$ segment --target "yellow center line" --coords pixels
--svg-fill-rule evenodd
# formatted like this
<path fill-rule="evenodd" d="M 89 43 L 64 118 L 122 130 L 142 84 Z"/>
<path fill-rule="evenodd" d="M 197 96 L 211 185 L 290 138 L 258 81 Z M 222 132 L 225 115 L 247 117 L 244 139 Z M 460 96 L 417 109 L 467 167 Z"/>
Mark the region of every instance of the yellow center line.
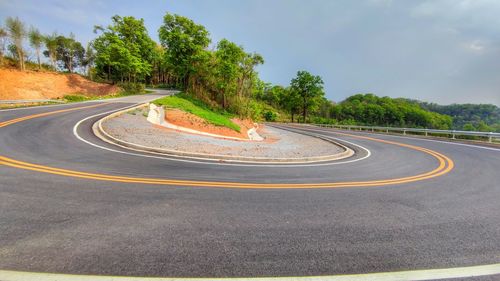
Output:
<path fill-rule="evenodd" d="M 448 157 L 438 152 L 422 147 L 391 141 L 383 140 L 375 138 L 341 133 L 337 133 L 341 135 L 383 143 L 407 148 L 422 152 L 430 155 L 437 159 L 439 163 L 438 167 L 428 172 L 412 176 L 390 179 L 363 181 L 331 182 L 321 183 L 282 183 L 278 184 L 266 183 L 253 183 L 231 182 L 181 180 L 158 178 L 150 178 L 119 176 L 104 174 L 92 173 L 52 167 L 25 162 L 9 158 L 4 156 L 0 156 L 0 165 L 10 166 L 16 168 L 70 177 L 116 182 L 161 185 L 191 186 L 200 187 L 252 188 L 258 189 L 281 188 L 293 189 L 304 188 L 323 188 L 346 187 L 359 187 L 380 186 L 400 184 L 414 182 L 441 176 L 449 172 L 453 169 L 454 165 L 453 161 Z M 67 109 L 37 114 L 27 116 L 10 120 L 0 123 L 0 128 L 20 122 L 59 113 L 95 107 L 103 104 L 89 106 Z"/>
<path fill-rule="evenodd" d="M 13 119 L 2 122 L 0 122 L 0 128 L 4 127 L 20 122 L 27 120 L 46 116 L 55 114 L 60 113 L 77 110 L 81 109 L 85 109 L 106 105 L 110 103 L 101 103 L 99 104 L 81 107 L 72 108 L 53 111 L 30 115 Z"/>

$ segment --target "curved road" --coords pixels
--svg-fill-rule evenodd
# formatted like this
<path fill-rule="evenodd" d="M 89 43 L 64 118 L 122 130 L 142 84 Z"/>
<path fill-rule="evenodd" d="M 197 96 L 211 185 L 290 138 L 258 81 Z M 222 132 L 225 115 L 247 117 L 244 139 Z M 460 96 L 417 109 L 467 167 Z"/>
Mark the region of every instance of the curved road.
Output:
<path fill-rule="evenodd" d="M 100 141 L 91 131 L 92 124 L 107 113 L 151 99 L 156 95 L 145 95 L 105 101 L 0 111 L 0 270 L 109 275 L 199 277 L 294 276 L 348 274 L 472 266 L 500 263 L 500 150 L 404 137 L 347 132 L 308 127 L 279 126 L 287 129 L 334 138 L 352 147 L 358 153 L 350 160 L 313 165 L 270 166 L 237 164 L 171 158 L 130 151 Z"/>

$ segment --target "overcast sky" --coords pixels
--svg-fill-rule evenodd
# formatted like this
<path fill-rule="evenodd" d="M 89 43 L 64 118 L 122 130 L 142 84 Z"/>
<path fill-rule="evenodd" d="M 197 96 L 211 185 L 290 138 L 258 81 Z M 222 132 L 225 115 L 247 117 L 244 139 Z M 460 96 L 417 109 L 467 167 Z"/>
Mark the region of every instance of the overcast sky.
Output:
<path fill-rule="evenodd" d="M 118 1 L 66 0 L 0 0 L 0 20 L 3 25 L 7 16 L 18 16 L 27 23 L 39 27 L 41 31 L 47 33 L 55 30 L 64 34 L 75 33 L 78 40 L 86 42 L 95 37 L 92 31 L 95 24 L 108 25 L 112 15 L 129 15 L 144 19 L 151 36 L 158 41 L 157 31 L 166 12 L 177 13 L 188 17 L 205 26 L 210 31 L 214 44 L 223 37 L 244 46 L 247 51 L 254 51 L 263 55 L 266 63 L 258 69 L 262 79 L 277 84 L 287 85 L 298 70 L 306 70 L 323 78 L 327 97 L 337 102 L 352 94 L 369 92 L 384 96 L 413 98 L 445 104 L 454 103 L 492 103 L 500 105 L 500 0 L 431 0 L 427 1 L 381 0 L 338 1 L 334 0 L 283 0 L 279 1 L 261 0 L 206 0 L 152 1 L 122 0 Z"/>

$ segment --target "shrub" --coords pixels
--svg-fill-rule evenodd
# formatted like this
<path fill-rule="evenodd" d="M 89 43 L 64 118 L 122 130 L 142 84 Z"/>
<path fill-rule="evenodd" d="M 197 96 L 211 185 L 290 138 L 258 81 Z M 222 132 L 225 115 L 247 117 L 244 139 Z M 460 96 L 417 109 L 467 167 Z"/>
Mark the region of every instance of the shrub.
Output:
<path fill-rule="evenodd" d="M 118 86 L 122 88 L 123 90 L 122 94 L 125 95 L 130 95 L 144 93 L 145 91 L 145 85 L 141 83 L 125 82 L 121 83 L 118 83 Z"/>
<path fill-rule="evenodd" d="M 68 102 L 79 102 L 89 100 L 89 98 L 83 95 L 77 94 L 73 94 L 75 95 L 66 95 L 62 98 Z"/>
<path fill-rule="evenodd" d="M 266 111 L 264 114 L 264 119 L 269 122 L 275 122 L 277 120 L 278 114 L 276 112 L 270 111 Z"/>

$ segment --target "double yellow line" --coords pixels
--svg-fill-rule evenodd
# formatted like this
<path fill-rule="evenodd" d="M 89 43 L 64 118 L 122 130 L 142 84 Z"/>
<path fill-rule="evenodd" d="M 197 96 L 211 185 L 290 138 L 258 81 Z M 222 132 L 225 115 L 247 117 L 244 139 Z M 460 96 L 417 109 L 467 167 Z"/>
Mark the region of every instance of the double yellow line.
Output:
<path fill-rule="evenodd" d="M 240 188 L 269 189 L 274 189 L 283 188 L 290 189 L 313 188 L 359 187 L 382 186 L 400 184 L 414 182 L 441 176 L 449 172 L 453 169 L 454 165 L 453 161 L 445 155 L 429 149 L 402 143 L 384 140 L 363 136 L 340 133 L 340 134 L 352 137 L 399 146 L 419 151 L 430 155 L 439 161 L 439 166 L 431 171 L 413 176 L 382 180 L 362 181 L 340 182 L 314 183 L 289 183 L 281 184 L 259 183 L 227 182 L 181 180 L 154 178 L 132 177 L 108 175 L 107 174 L 91 173 L 57 168 L 20 161 L 3 156 L 0 156 L 0 165 L 10 166 L 16 168 L 70 177 L 115 182 L 160 185 L 207 187 Z M 89 106 L 60 110 L 23 117 L 10 120 L 0 123 L 0 128 L 31 119 L 74 110 L 95 107 L 100 105 Z"/>
<path fill-rule="evenodd" d="M 101 106 L 106 104 L 108 103 L 101 103 L 95 105 L 65 109 L 47 112 L 36 114 L 26 116 L 13 119 L 2 122 L 0 122 L 0 128 L 4 127 L 20 122 L 27 120 L 46 116 L 55 114 L 60 113 L 77 110 L 82 109 L 91 108 Z"/>

